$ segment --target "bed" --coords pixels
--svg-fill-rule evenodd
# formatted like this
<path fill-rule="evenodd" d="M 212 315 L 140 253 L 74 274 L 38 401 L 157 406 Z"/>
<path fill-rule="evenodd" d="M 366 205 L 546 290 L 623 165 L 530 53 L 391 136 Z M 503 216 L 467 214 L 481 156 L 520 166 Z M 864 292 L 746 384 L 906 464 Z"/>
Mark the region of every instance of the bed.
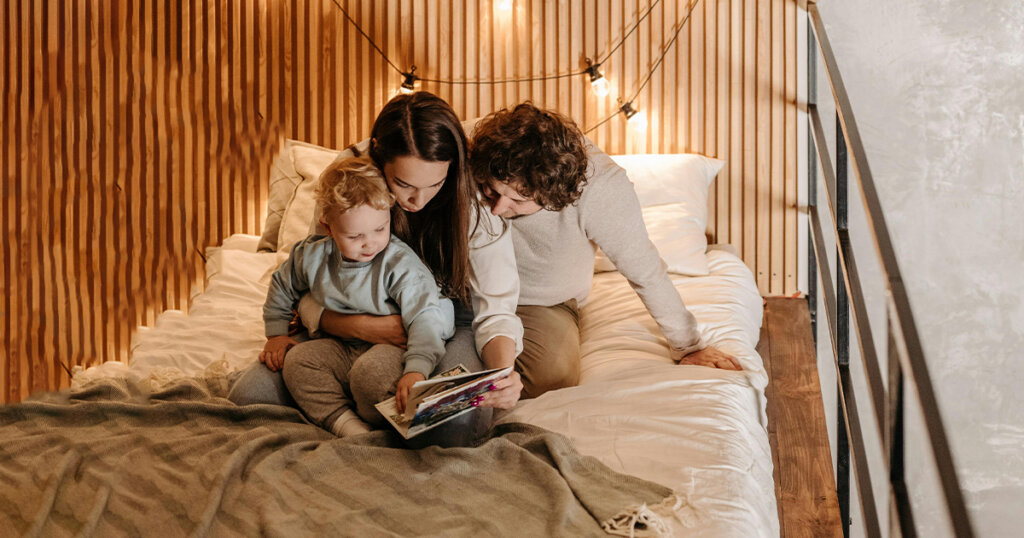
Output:
<path fill-rule="evenodd" d="M 664 486 L 674 493 L 673 516 L 665 520 L 671 534 L 690 536 L 775 536 L 779 534 L 770 450 L 766 428 L 764 390 L 768 380 L 761 360 L 755 351 L 762 317 L 762 301 L 748 267 L 728 249 L 706 248 L 706 241 L 686 248 L 699 249 L 701 267 L 695 270 L 678 268 L 686 259 L 673 259 L 670 250 L 684 249 L 678 238 L 661 232 L 667 229 L 679 231 L 679 209 L 652 206 L 644 210 L 648 227 L 668 267 L 677 290 L 698 320 L 704 340 L 740 359 L 743 373 L 672 364 L 657 326 L 622 275 L 604 266 L 599 253 L 591 296 L 581 308 L 582 375 L 580 386 L 548 393 L 497 416 L 498 427 L 514 432 L 524 424 L 560 433 L 583 455 L 591 456 L 613 470 Z M 181 389 L 183 380 L 204 379 L 203 390 L 222 397 L 232 373 L 251 365 L 264 342 L 261 310 L 270 276 L 286 253 L 257 251 L 264 238 L 235 234 L 207 252 L 207 288 L 193 297 L 189 314 L 170 310 L 159 315 L 153 328 L 142 328 L 133 342 L 130 365 L 112 362 L 74 372 L 72 390 L 84 391 L 101 385 L 108 392 L 129 386 L 143 386 L 154 393 L 171 386 L 176 397 L 187 398 L 194 385 Z M 282 431 L 294 426 L 292 418 L 266 410 L 265 415 L 236 419 L 266 425 L 280 419 Z M 647 188 L 663 202 L 666 192 L 635 179 L 642 202 Z M 304 431 L 301 443 L 323 442 L 329 435 Z M 641 178 L 643 171 L 624 163 L 632 178 Z M 551 528 L 546 534 L 572 535 L 570 530 Z M 207 531 L 227 530 L 222 520 Z M 692 223 L 703 240 L 700 218 Z M 496 534 L 519 534 L 508 528 L 496 530 Z M 228 501 L 218 498 L 214 510 Z M 411 534 L 432 534 L 421 529 Z"/>

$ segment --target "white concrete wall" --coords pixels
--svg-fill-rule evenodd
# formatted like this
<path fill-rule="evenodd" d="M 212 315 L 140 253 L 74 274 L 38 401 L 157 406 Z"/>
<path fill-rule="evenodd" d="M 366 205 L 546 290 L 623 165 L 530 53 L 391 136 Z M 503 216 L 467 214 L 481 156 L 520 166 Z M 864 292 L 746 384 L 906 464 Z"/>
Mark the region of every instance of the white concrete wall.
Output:
<path fill-rule="evenodd" d="M 977 534 L 981 536 L 1020 536 L 1024 527 L 1024 1 L 1020 0 L 820 0 L 819 6 L 854 108 L 904 276 Z M 931 465 L 920 437 L 911 436 L 907 458 L 921 536 L 949 535 L 935 477 L 922 470 Z M 884 297 L 871 244 L 858 242 L 856 252 L 868 285 L 876 343 L 885 358 Z M 820 332 L 822 384 L 834 394 L 834 372 L 826 332 Z M 851 202 L 853 234 L 867 225 Z M 819 86 L 819 103 L 832 99 L 825 79 Z M 866 404 L 861 407 L 866 427 L 874 428 Z M 910 409 L 913 431 L 919 431 L 919 420 Z M 825 407 L 834 417 L 834 405 Z M 822 309 L 820 327 L 826 326 Z"/>

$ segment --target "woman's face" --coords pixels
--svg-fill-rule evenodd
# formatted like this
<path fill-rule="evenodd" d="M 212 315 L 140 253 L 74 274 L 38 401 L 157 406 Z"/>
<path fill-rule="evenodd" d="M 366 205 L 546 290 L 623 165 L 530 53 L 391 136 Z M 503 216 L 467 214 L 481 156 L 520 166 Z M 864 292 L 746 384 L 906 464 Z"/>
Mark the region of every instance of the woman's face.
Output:
<path fill-rule="evenodd" d="M 396 197 L 398 205 L 407 212 L 418 212 L 439 192 L 447 177 L 450 161 L 428 161 L 412 156 L 401 156 L 384 165 L 383 170 L 388 187 Z"/>

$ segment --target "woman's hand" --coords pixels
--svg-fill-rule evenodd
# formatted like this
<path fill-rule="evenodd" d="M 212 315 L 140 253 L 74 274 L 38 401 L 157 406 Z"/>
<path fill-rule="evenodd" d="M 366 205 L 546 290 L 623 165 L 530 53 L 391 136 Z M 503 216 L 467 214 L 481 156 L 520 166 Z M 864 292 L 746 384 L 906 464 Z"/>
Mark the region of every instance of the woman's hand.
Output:
<path fill-rule="evenodd" d="M 399 413 L 404 413 L 409 393 L 413 385 L 417 382 L 425 380 L 425 376 L 423 374 L 416 372 L 409 372 L 402 376 L 397 383 L 396 392 L 396 406 Z"/>
<path fill-rule="evenodd" d="M 351 338 L 361 340 L 373 344 L 389 344 L 405 349 L 407 341 L 407 337 L 400 315 L 392 315 L 380 316 L 364 314 L 342 314 L 325 309 L 320 319 L 319 330 L 341 338 Z"/>
<path fill-rule="evenodd" d="M 278 335 L 268 339 L 263 350 L 259 356 L 259 360 L 269 369 L 274 372 L 280 371 L 283 366 L 285 356 L 287 352 L 291 347 L 295 346 L 298 342 L 288 335 Z"/>
<path fill-rule="evenodd" d="M 741 371 L 742 368 L 739 362 L 733 357 L 715 348 L 708 347 L 702 350 L 694 352 L 686 356 L 679 360 L 679 364 L 688 365 L 696 365 L 727 370 Z"/>
<path fill-rule="evenodd" d="M 501 409 L 509 409 L 515 406 L 519 399 L 523 389 L 523 385 L 520 374 L 513 370 L 508 376 L 493 383 L 494 388 L 483 395 L 477 406 L 480 407 L 489 407 Z"/>
<path fill-rule="evenodd" d="M 377 316 L 367 315 L 366 320 L 362 320 L 358 331 L 361 335 L 359 339 L 374 344 L 390 344 L 405 349 L 407 342 L 407 335 L 400 315 Z"/>

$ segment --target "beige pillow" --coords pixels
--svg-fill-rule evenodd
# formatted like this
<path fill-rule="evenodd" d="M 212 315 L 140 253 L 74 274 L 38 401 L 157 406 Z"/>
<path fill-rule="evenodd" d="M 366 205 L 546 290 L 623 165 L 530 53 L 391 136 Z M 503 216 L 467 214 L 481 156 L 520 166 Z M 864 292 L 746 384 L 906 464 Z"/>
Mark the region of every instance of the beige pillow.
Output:
<path fill-rule="evenodd" d="M 316 209 L 315 188 L 324 169 L 333 162 L 342 152 L 326 148 L 305 144 L 294 146 L 292 150 L 292 162 L 296 172 L 301 180 L 296 187 L 291 202 L 283 212 L 279 240 L 278 252 L 289 252 L 296 243 L 307 237 L 312 219 Z"/>
<path fill-rule="evenodd" d="M 267 204 L 267 213 L 263 226 L 263 230 L 257 246 L 258 251 L 277 251 L 282 216 L 286 208 L 290 203 L 296 187 L 301 179 L 295 171 L 291 160 L 291 146 L 295 141 L 285 140 L 281 146 L 280 150 L 272 162 L 269 177 L 269 196 Z"/>
<path fill-rule="evenodd" d="M 263 230 L 257 247 L 259 251 L 274 251 L 289 252 L 294 244 L 307 236 L 310 226 L 309 220 L 315 211 L 315 186 L 323 170 L 341 154 L 346 152 L 286 138 L 271 166 L 267 212 Z"/>
<path fill-rule="evenodd" d="M 321 172 L 342 152 L 340 151 L 290 139 L 286 139 L 279 154 L 275 157 L 271 169 L 267 215 L 258 247 L 259 251 L 276 251 L 289 252 L 293 245 L 305 237 L 308 225 L 299 232 L 295 218 L 296 211 L 302 212 L 315 205 L 314 188 Z"/>
<path fill-rule="evenodd" d="M 341 151 L 296 141 L 291 141 L 290 152 L 291 165 L 298 179 L 292 191 L 292 195 L 287 205 L 282 211 L 277 244 L 279 252 L 289 252 L 294 245 L 309 235 L 316 226 L 317 210 L 316 212 L 315 188 L 324 169 L 339 157 L 361 155 L 367 152 L 370 140 L 366 139 L 352 147 Z"/>

